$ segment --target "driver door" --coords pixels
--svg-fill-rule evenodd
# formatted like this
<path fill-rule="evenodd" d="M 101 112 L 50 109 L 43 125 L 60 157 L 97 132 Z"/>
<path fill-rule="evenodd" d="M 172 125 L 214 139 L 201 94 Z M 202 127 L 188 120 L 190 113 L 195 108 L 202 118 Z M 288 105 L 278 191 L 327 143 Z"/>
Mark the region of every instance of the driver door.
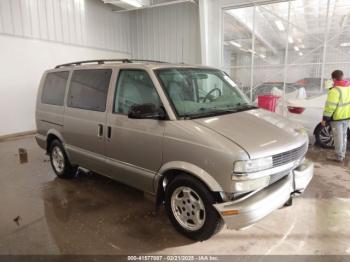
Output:
<path fill-rule="evenodd" d="M 146 71 L 141 69 L 122 69 L 119 72 L 114 93 L 114 102 L 112 110 L 107 117 L 107 144 L 106 148 L 107 162 L 111 176 L 117 180 L 144 191 L 153 192 L 153 180 L 162 163 L 162 147 L 165 125 L 164 121 L 152 119 L 132 119 L 128 118 L 129 108 L 135 104 L 142 104 L 151 103 L 159 107 L 161 106 L 161 101 L 150 77 Z"/>

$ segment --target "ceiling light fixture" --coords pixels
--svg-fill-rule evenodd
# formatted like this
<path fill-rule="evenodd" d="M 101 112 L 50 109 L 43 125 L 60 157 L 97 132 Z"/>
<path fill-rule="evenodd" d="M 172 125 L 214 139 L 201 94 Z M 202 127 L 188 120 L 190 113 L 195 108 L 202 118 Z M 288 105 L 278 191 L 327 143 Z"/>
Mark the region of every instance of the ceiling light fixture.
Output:
<path fill-rule="evenodd" d="M 250 52 L 250 51 L 244 48 L 239 48 L 241 51 L 246 52 Z"/>
<path fill-rule="evenodd" d="M 248 49 L 248 51 L 254 54 L 256 54 L 256 51 L 252 50 L 253 49 Z"/>
<path fill-rule="evenodd" d="M 294 41 L 292 37 L 290 35 L 288 38 L 288 42 L 292 44 L 293 42 L 294 44 Z"/>
<path fill-rule="evenodd" d="M 230 41 L 230 45 L 231 44 L 237 47 L 241 47 L 241 44 L 238 43 L 234 41 Z"/>
<path fill-rule="evenodd" d="M 281 20 L 276 20 L 274 21 L 277 27 L 280 31 L 285 31 L 285 28 Z"/>
<path fill-rule="evenodd" d="M 341 43 L 340 46 L 343 47 L 349 47 L 350 46 L 350 42 L 344 42 L 346 43 Z"/>
<path fill-rule="evenodd" d="M 267 57 L 263 54 L 260 54 L 259 56 L 264 59 L 265 58 Z"/>
<path fill-rule="evenodd" d="M 143 6 L 140 1 L 136 0 L 120 0 L 123 2 L 134 7 L 139 8 Z"/>
<path fill-rule="evenodd" d="M 294 46 L 295 51 L 299 51 L 300 49 L 296 46 Z"/>
<path fill-rule="evenodd" d="M 303 53 L 301 52 L 299 52 L 299 56 L 303 56 Z"/>

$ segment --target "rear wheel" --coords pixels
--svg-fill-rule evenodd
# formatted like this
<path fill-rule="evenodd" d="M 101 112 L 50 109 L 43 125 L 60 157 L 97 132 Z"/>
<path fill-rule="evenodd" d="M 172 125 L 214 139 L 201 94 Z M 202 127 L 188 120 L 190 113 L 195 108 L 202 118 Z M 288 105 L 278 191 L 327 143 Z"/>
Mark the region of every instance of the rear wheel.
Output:
<path fill-rule="evenodd" d="M 53 140 L 50 146 L 49 153 L 50 157 L 51 165 L 56 175 L 61 178 L 71 178 L 75 176 L 77 169 L 77 168 L 72 166 L 69 161 L 63 147 L 62 143 L 58 140 Z"/>
<path fill-rule="evenodd" d="M 322 126 L 320 123 L 316 128 L 314 133 L 317 145 L 318 145 L 323 148 L 334 148 L 334 141 L 332 131 L 332 129 L 330 125 Z"/>
<path fill-rule="evenodd" d="M 213 206 L 215 200 L 212 193 L 208 190 L 206 186 L 196 179 L 187 175 L 179 175 L 166 187 L 165 206 L 166 210 L 169 217 L 176 230 L 187 237 L 192 239 L 202 241 L 208 239 L 219 231 L 223 227 L 223 222 L 219 214 Z"/>

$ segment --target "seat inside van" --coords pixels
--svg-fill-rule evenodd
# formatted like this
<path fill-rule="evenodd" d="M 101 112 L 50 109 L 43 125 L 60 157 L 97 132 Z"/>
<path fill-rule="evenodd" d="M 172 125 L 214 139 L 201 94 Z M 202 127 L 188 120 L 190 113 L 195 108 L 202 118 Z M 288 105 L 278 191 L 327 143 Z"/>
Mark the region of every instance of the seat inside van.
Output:
<path fill-rule="evenodd" d="M 150 103 L 155 104 L 157 108 L 160 106 L 160 102 L 159 97 L 155 89 L 151 80 L 146 72 L 141 71 L 122 71 L 118 82 L 117 91 L 116 102 L 116 112 L 127 114 L 131 106 L 137 104 L 145 104 Z M 136 72 L 139 74 L 134 74 Z"/>

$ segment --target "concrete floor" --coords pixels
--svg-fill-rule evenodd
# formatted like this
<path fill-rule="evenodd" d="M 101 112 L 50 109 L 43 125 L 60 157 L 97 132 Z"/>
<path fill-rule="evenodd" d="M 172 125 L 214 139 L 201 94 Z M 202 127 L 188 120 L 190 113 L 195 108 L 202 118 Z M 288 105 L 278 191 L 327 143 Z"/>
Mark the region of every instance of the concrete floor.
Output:
<path fill-rule="evenodd" d="M 160 254 L 212 254 L 216 255 L 231 254 L 350 254 L 350 158 L 342 165 L 330 163 L 325 160 L 326 151 L 318 148 L 311 148 L 308 157 L 315 161 L 315 176 L 309 188 L 302 198 L 296 199 L 292 207 L 280 209 L 249 229 L 242 231 L 230 231 L 226 229 L 208 241 L 195 243 L 179 235 L 173 228 L 163 210 L 160 215 L 152 215 L 153 203 L 139 191 L 97 175 L 82 174 L 72 180 L 62 180 L 55 177 L 47 157 L 36 144 L 32 135 L 19 139 L 0 143 L 0 254 L 133 254 L 137 253 Z M 21 146 L 28 151 L 29 163 L 19 164 L 18 150 Z"/>

